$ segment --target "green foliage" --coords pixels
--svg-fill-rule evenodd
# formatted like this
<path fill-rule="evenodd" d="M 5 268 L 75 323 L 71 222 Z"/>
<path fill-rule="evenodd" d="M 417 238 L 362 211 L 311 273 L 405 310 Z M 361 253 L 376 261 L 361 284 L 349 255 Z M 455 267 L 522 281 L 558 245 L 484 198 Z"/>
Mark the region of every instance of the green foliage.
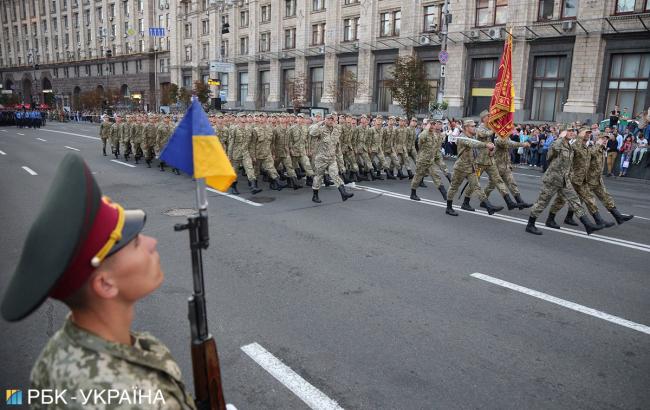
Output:
<path fill-rule="evenodd" d="M 198 99 L 201 104 L 205 104 L 207 103 L 209 99 L 210 91 L 209 86 L 201 81 L 197 81 L 194 83 L 194 87 L 193 91 L 196 95 Z"/>
<path fill-rule="evenodd" d="M 429 89 L 429 85 L 427 81 L 423 62 L 419 58 L 409 56 L 397 58 L 395 62 L 395 67 L 393 71 L 393 79 L 389 83 L 393 99 L 399 103 L 407 116 L 410 117 L 416 113 L 424 101 L 428 101 Z"/>
<path fill-rule="evenodd" d="M 186 106 L 190 104 L 191 100 L 192 92 L 183 87 L 181 87 L 178 93 L 178 100 Z"/>

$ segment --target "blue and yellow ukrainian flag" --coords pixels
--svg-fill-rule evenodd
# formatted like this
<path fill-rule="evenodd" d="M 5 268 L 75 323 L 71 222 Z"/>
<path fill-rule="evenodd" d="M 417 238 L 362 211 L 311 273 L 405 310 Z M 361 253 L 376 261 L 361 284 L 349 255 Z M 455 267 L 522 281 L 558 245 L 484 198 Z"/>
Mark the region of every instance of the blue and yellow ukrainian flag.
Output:
<path fill-rule="evenodd" d="M 230 162 L 203 109 L 197 99 L 193 98 L 191 105 L 160 155 L 160 159 L 170 165 L 179 169 L 195 178 L 205 178 L 206 184 L 220 191 L 226 191 L 237 178 Z"/>

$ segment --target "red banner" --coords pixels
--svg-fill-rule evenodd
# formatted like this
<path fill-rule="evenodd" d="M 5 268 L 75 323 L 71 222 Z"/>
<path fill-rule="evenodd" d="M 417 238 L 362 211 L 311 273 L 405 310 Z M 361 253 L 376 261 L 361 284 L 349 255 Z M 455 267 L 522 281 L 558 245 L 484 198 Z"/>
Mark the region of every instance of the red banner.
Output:
<path fill-rule="evenodd" d="M 514 88 L 512 76 L 512 36 L 508 35 L 505 43 L 498 71 L 497 80 L 489 108 L 488 125 L 494 130 L 497 135 L 504 137 L 510 135 L 514 127 Z"/>

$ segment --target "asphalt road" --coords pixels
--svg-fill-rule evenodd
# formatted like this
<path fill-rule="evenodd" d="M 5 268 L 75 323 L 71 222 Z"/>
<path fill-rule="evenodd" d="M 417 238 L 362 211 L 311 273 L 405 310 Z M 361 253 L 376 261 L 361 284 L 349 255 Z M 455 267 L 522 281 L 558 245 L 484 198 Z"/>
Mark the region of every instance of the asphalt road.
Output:
<path fill-rule="evenodd" d="M 311 203 L 311 189 L 274 191 L 265 190 L 254 197 L 245 191 L 240 197 L 257 202 L 247 203 L 214 193 L 209 194 L 211 247 L 204 253 L 210 329 L 218 343 L 226 399 L 241 409 L 299 409 L 335 403 L 346 409 L 423 409 L 648 408 L 650 397 L 650 186 L 647 181 L 609 179 L 605 180 L 621 211 L 639 216 L 632 221 L 588 237 L 579 229 L 545 230 L 541 238 L 524 232 L 527 211 L 505 211 L 492 217 L 482 212 L 446 216 L 440 194 L 431 188 L 417 190 L 423 201 L 410 201 L 408 180 L 358 183 L 354 197 L 343 204 L 335 188 L 321 189 L 321 205 Z M 0 286 L 4 290 L 19 257 L 22 243 L 61 158 L 74 149 L 86 159 L 105 194 L 130 208 L 143 208 L 149 213 L 145 233 L 156 237 L 166 278 L 161 290 L 139 303 L 134 329 L 152 331 L 170 347 L 190 387 L 192 383 L 186 303 L 192 287 L 187 233 L 174 233 L 173 225 L 184 220 L 166 212 L 194 207 L 194 186 L 191 178 L 140 166 L 129 167 L 102 156 L 95 125 L 49 123 L 43 130 L 0 128 L 0 225 Z M 24 322 L 3 325 L 1 388 L 27 388 L 30 368 L 42 347 L 65 318 L 66 309 L 58 302 L 48 302 Z M 534 202 L 540 189 L 540 172 L 519 168 L 515 174 L 525 200 Z M 255 342 L 269 354 L 259 359 L 280 360 L 285 366 L 274 376 L 246 353 Z M 290 374 L 297 374 L 305 384 L 286 388 Z M 492 202 L 504 204 L 493 192 Z M 603 208 L 602 217 L 613 219 Z"/>

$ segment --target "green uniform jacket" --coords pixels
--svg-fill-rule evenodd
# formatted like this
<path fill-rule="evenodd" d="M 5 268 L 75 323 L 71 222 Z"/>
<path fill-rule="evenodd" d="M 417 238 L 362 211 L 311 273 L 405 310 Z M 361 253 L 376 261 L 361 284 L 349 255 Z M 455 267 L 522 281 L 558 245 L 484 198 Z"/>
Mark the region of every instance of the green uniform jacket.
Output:
<path fill-rule="evenodd" d="M 453 167 L 454 171 L 465 172 L 469 173 L 476 172 L 476 161 L 475 159 L 478 155 L 475 150 L 486 147 L 487 143 L 479 141 L 474 139 L 468 140 L 469 137 L 461 133 L 458 137 L 465 137 L 457 139 L 457 147 L 458 157 Z"/>
<path fill-rule="evenodd" d="M 570 176 L 572 168 L 573 156 L 573 150 L 570 144 L 564 141 L 564 138 L 560 138 L 552 143 L 549 149 L 547 156 L 548 167 L 542 179 L 543 183 L 562 187 L 566 186 Z"/>

